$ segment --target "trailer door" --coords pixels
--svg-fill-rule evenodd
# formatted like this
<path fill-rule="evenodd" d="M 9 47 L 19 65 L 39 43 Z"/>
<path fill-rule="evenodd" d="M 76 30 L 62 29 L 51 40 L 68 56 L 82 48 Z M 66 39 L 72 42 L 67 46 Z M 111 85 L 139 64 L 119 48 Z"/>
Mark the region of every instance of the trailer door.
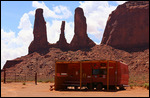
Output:
<path fill-rule="evenodd" d="M 68 81 L 72 84 L 76 83 L 79 84 L 80 78 L 80 64 L 78 63 L 70 63 L 68 67 Z"/>
<path fill-rule="evenodd" d="M 116 82 L 117 75 L 116 62 L 114 61 L 109 61 L 109 85 L 116 85 L 117 81 Z"/>
<path fill-rule="evenodd" d="M 91 63 L 82 63 L 82 84 L 85 85 L 88 83 L 91 83 L 92 81 L 92 69 L 91 71 L 92 68 Z"/>
<path fill-rule="evenodd" d="M 100 73 L 99 75 L 100 71 L 100 64 L 98 63 L 91 63 L 92 67 L 92 82 L 95 83 L 102 81 L 101 80 Z"/>

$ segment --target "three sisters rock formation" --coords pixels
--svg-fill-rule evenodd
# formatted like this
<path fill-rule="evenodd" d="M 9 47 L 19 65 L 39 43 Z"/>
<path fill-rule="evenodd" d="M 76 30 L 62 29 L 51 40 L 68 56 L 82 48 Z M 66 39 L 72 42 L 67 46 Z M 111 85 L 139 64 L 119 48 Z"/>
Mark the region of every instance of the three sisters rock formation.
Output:
<path fill-rule="evenodd" d="M 87 28 L 86 19 L 83 12 L 83 9 L 78 7 L 75 11 L 75 22 L 74 20 L 75 26 L 75 33 L 73 38 L 70 44 L 68 44 L 65 38 L 64 29 L 65 31 L 65 21 L 62 21 L 60 38 L 58 39 L 60 40 L 55 43 L 57 44 L 52 44 L 48 43 L 47 39 L 46 24 L 46 23 L 43 16 L 43 9 L 40 8 L 36 10 L 34 26 L 33 35 L 34 35 L 34 39 L 31 43 L 29 47 L 29 54 L 35 52 L 39 52 L 39 53 L 43 51 L 48 51 L 48 49 L 52 47 L 59 48 L 62 50 L 76 50 L 81 49 L 90 48 L 96 45 L 95 44 L 88 36 L 87 33 Z"/>

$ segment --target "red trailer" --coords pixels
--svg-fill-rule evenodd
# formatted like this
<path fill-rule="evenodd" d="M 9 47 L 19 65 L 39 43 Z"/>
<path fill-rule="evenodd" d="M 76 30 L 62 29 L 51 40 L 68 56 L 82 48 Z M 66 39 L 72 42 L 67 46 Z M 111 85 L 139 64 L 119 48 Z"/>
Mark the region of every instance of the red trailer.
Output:
<path fill-rule="evenodd" d="M 87 87 L 88 89 L 92 89 L 96 88 L 98 90 L 102 90 L 102 88 L 106 88 L 108 91 L 110 87 L 117 87 L 117 86 L 121 89 L 128 85 L 129 73 L 128 69 L 128 65 L 119 61 L 104 60 L 100 60 L 98 61 L 67 61 L 69 62 L 63 61 L 57 61 L 55 67 L 55 90 L 60 90 L 67 89 L 67 87 L 72 86 L 73 86 L 76 90 L 79 86 L 81 90 L 82 87 Z"/>

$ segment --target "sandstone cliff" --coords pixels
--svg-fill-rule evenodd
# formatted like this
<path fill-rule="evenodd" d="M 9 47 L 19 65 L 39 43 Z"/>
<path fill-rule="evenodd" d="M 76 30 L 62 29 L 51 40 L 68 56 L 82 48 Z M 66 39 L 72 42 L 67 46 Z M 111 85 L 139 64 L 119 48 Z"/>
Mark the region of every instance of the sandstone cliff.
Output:
<path fill-rule="evenodd" d="M 109 16 L 106 27 L 104 33 L 103 38 L 101 44 L 104 44 L 112 46 L 112 47 L 121 49 L 126 50 L 134 51 L 137 49 L 144 49 L 149 47 L 149 1 L 130 1 L 118 6 L 116 10 L 112 12 Z"/>

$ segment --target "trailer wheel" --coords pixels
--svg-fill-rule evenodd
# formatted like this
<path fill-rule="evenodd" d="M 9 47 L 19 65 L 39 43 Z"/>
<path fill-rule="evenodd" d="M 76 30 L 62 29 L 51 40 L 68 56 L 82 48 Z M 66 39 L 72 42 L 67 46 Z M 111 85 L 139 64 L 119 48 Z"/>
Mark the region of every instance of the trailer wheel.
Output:
<path fill-rule="evenodd" d="M 94 88 L 92 83 L 89 83 L 88 82 L 87 87 L 89 90 L 93 90 Z"/>
<path fill-rule="evenodd" d="M 78 90 L 78 86 L 73 87 L 76 89 L 74 90 Z"/>
<path fill-rule="evenodd" d="M 98 85 L 97 83 L 96 89 L 97 91 L 101 91 L 102 89 L 102 84 L 100 82 Z"/>
<path fill-rule="evenodd" d="M 66 90 L 67 90 L 67 86 L 64 86 L 63 89 Z"/>
<path fill-rule="evenodd" d="M 125 90 L 124 86 L 122 84 L 120 87 L 119 85 L 119 90 Z"/>

